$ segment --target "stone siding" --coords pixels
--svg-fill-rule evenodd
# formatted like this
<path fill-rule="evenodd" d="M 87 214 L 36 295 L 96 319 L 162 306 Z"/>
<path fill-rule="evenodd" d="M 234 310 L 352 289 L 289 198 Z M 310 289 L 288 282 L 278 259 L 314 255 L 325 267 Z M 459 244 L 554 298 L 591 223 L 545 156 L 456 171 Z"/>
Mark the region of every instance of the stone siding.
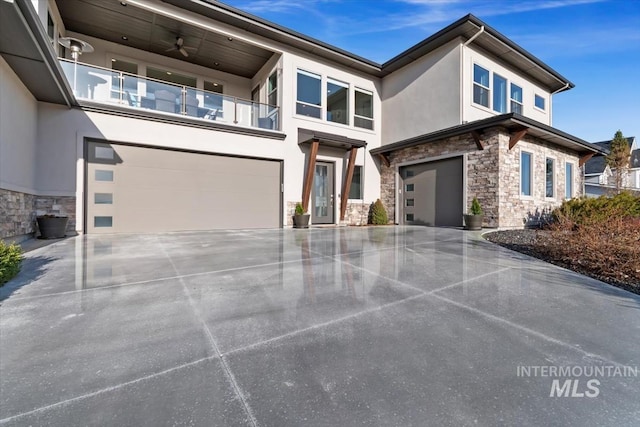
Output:
<path fill-rule="evenodd" d="M 443 156 L 458 154 L 464 154 L 466 158 L 466 195 L 467 203 L 464 212 L 468 210 L 473 197 L 477 197 L 483 209 L 484 215 L 483 227 L 518 228 L 537 224 L 555 207 L 562 203 L 565 195 L 565 162 L 571 162 L 574 166 L 573 197 L 582 196 L 583 182 L 583 172 L 579 165 L 579 157 L 575 152 L 561 147 L 552 145 L 535 137 L 525 136 L 512 150 L 508 150 L 510 135 L 507 130 L 502 128 L 486 129 L 481 136 L 485 149 L 479 151 L 470 133 L 399 150 L 390 154 L 390 166 L 381 165 L 381 198 L 393 223 L 400 223 L 395 217 L 396 190 L 396 176 L 400 164 L 424 160 L 428 162 Z M 523 149 L 533 154 L 533 197 L 520 197 L 520 153 Z M 553 198 L 545 198 L 546 157 L 555 158 L 555 194 Z"/>
<path fill-rule="evenodd" d="M 35 207 L 36 215 L 39 216 L 49 214 L 49 215 L 68 216 L 69 220 L 67 226 L 67 234 L 71 234 L 75 233 L 76 227 L 76 198 L 73 196 L 36 196 Z"/>
<path fill-rule="evenodd" d="M 422 160 L 429 161 L 437 157 L 458 154 L 466 154 L 467 162 L 467 209 L 473 198 L 477 197 L 482 206 L 485 216 L 483 225 L 489 227 L 498 227 L 498 139 L 499 131 L 491 130 L 484 133 L 485 150 L 479 150 L 471 135 L 464 135 L 448 138 L 442 141 L 432 142 L 399 150 L 390 154 L 390 166 L 381 165 L 381 199 L 392 222 L 399 223 L 395 217 L 396 175 L 398 166 L 403 163 Z"/>
<path fill-rule="evenodd" d="M 549 143 L 538 138 L 527 136 L 520 140 L 512 150 L 508 150 L 509 134 L 502 134 L 500 138 L 500 169 L 501 173 L 499 210 L 500 214 L 499 222 L 501 228 L 521 228 L 525 226 L 536 226 L 548 219 L 550 212 L 556 207 L 560 205 L 565 198 L 566 183 L 565 178 L 565 167 L 567 161 L 573 164 L 573 197 L 581 197 L 583 188 L 583 172 L 579 165 L 579 157 L 575 152 Z M 533 176 L 532 197 L 520 196 L 520 157 L 522 150 L 533 154 Z M 546 158 L 554 158 L 554 180 L 555 193 L 553 198 L 546 198 Z"/>
<path fill-rule="evenodd" d="M 0 238 L 7 238 L 32 234 L 35 232 L 35 221 L 36 215 L 35 210 L 36 196 L 25 193 L 12 191 L 4 189 L 0 189 Z"/>

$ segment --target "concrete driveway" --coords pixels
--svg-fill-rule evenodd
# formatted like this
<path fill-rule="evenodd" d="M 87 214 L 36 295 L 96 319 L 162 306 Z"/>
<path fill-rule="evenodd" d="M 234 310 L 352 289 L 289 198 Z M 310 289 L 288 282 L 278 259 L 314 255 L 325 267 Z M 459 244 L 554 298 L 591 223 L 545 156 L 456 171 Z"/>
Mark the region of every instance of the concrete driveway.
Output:
<path fill-rule="evenodd" d="M 640 411 L 640 297 L 599 282 L 495 246 L 461 230 L 414 227 L 385 227 L 180 233 L 74 237 L 28 253 L 21 275 L 0 291 L 4 299 L 0 308 L 0 425 L 65 425 L 341 426 L 508 425 L 638 425 Z"/>

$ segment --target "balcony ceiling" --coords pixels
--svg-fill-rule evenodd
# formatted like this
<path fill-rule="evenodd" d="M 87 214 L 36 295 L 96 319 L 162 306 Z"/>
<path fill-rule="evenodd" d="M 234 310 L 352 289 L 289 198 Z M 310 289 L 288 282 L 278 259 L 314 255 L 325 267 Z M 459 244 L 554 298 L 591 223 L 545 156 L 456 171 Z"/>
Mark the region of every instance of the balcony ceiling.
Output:
<path fill-rule="evenodd" d="M 253 77 L 274 53 L 270 51 L 238 40 L 229 40 L 226 36 L 213 32 L 155 13 L 128 5 L 123 7 L 118 0 L 57 0 L 56 2 L 67 30 L 177 59 L 248 78 Z M 189 57 L 185 57 L 176 50 L 166 51 L 173 47 L 178 36 L 182 37 Z M 127 36 L 126 41 L 121 38 Z"/>

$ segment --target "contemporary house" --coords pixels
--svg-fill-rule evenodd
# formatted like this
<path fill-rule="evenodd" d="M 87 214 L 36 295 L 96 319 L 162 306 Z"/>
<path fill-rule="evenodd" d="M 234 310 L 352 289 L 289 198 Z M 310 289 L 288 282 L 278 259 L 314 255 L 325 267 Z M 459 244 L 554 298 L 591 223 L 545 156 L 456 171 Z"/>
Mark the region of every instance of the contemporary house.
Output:
<path fill-rule="evenodd" d="M 589 157 L 604 150 L 552 127 L 553 96 L 574 86 L 567 79 L 473 15 L 464 17 L 382 65 L 212 0 L 15 0 L 0 2 L 0 180 L 1 238 L 33 234 L 35 215 L 62 214 L 70 216 L 68 232 L 91 233 L 144 232 L 238 228 L 282 227 L 289 225 L 296 201 L 309 208 L 312 224 L 363 224 L 371 201 L 381 198 L 395 223 L 459 227 L 472 197 L 478 196 L 485 212 L 485 227 L 523 227 L 545 209 L 583 192 L 582 167 Z"/>
<path fill-rule="evenodd" d="M 600 154 L 592 157 L 585 165 L 585 195 L 589 197 L 597 197 L 611 192 L 615 190 L 615 185 L 612 170 L 607 164 L 605 155 Z M 629 170 L 627 171 L 627 175 L 623 180 L 624 186 L 628 189 L 640 192 L 640 144 L 634 136 L 626 138 L 630 148 Z M 608 152 L 611 146 L 611 140 L 592 143 Z"/>

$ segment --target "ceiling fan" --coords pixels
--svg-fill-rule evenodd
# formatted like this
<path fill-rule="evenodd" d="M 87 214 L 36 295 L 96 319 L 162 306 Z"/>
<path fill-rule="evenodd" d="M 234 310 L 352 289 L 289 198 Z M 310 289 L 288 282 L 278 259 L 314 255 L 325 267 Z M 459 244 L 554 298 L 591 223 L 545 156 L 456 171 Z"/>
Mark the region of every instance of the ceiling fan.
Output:
<path fill-rule="evenodd" d="M 194 48 L 183 46 L 184 42 L 183 38 L 179 36 L 177 36 L 174 44 L 172 48 L 167 49 L 166 52 L 177 51 L 181 53 L 184 57 L 189 57 L 189 55 L 187 51 L 187 49 L 191 50 L 191 49 L 195 50 L 195 48 Z"/>

